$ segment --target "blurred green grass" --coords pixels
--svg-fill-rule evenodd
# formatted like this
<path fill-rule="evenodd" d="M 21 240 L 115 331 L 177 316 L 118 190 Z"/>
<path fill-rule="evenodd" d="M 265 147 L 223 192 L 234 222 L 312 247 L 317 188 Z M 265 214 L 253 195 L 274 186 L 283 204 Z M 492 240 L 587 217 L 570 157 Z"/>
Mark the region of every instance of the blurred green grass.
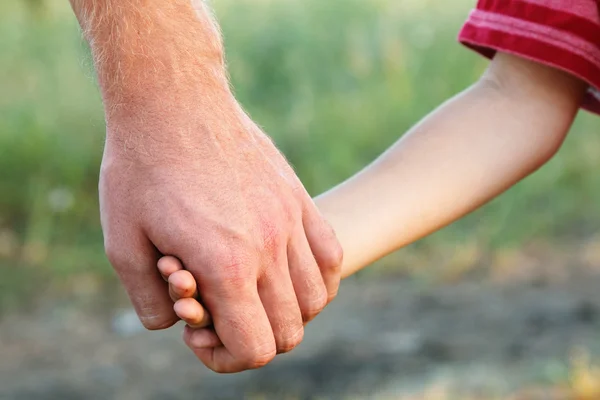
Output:
<path fill-rule="evenodd" d="M 475 81 L 487 63 L 455 42 L 456 35 L 474 1 L 465 0 L 443 3 L 426 0 L 224 0 L 213 2 L 224 32 L 229 68 L 237 96 L 257 122 L 265 128 L 288 157 L 311 193 L 317 194 L 357 172 L 437 105 Z M 104 134 L 102 109 L 87 48 L 80 38 L 77 25 L 66 1 L 58 2 L 32 0 L 0 3 L 0 195 L 0 268 L 58 276 L 90 272 L 112 277 L 103 253 L 97 201 L 97 179 Z M 567 244 L 591 240 L 600 224 L 600 192 L 596 172 L 600 167 L 600 137 L 596 118 L 582 113 L 559 155 L 542 170 L 478 212 L 398 254 L 389 265 L 442 263 L 450 255 L 462 254 L 468 265 L 481 263 L 482 254 L 516 248 L 533 241 Z"/>

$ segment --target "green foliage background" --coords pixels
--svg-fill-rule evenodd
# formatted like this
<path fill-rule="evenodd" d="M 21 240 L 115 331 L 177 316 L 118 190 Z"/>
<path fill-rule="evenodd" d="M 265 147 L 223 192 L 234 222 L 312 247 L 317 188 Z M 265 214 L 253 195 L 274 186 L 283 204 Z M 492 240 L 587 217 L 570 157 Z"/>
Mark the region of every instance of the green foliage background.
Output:
<path fill-rule="evenodd" d="M 318 194 L 364 167 L 428 112 L 476 80 L 487 62 L 456 43 L 456 36 L 474 1 L 386 0 L 214 0 L 214 5 L 223 29 L 233 85 L 241 102 L 274 139 L 291 161 L 311 193 Z M 15 276 L 1 285 L 14 287 L 18 275 L 32 266 L 55 277 L 76 273 L 107 273 L 110 269 L 103 256 L 96 187 L 104 136 L 103 116 L 90 59 L 67 2 L 31 1 L 1 2 L 0 7 L 0 266 Z M 600 187 L 597 176 L 600 165 L 600 135 L 596 118 L 582 113 L 560 154 L 543 169 L 482 210 L 405 251 L 427 263 L 431 254 L 453 254 L 467 243 L 487 252 L 518 247 L 535 239 L 560 244 L 590 240 L 600 225 Z M 389 265 L 407 264 L 400 252 Z"/>

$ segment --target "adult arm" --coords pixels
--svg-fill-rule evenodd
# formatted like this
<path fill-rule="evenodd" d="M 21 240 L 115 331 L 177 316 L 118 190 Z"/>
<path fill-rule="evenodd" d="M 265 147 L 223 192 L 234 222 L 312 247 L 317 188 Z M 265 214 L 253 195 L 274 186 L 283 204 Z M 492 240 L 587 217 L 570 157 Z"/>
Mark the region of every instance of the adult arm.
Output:
<path fill-rule="evenodd" d="M 341 250 L 333 232 L 324 220 L 293 171 L 269 139 L 244 112 L 230 91 L 223 59 L 223 49 L 217 24 L 202 1 L 180 0 L 162 1 L 140 0 L 70 0 L 92 52 L 106 115 L 107 132 L 99 185 L 102 224 L 107 255 L 123 283 L 143 324 L 149 329 L 163 329 L 176 322 L 166 285 L 157 270 L 156 263 L 161 254 L 178 257 L 197 280 L 203 301 L 213 317 L 215 329 L 225 346 L 195 353 L 209 368 L 221 372 L 233 372 L 265 365 L 278 352 L 289 351 L 302 340 L 304 322 L 314 317 L 336 295 L 340 276 Z"/>

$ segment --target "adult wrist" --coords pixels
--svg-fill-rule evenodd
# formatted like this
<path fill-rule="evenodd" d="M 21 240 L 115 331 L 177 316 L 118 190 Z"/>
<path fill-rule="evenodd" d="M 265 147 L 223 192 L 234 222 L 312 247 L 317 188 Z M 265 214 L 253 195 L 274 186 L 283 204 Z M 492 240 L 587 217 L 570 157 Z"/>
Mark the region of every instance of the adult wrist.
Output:
<path fill-rule="evenodd" d="M 229 91 L 221 36 L 217 25 L 203 1 L 195 0 L 177 0 L 156 3 L 150 0 L 100 0 L 92 2 L 72 0 L 73 6 L 92 51 L 100 88 L 108 120 L 112 118 L 112 113 L 120 109 L 147 109 L 169 107 L 181 102 L 181 98 L 185 98 L 187 103 L 195 95 L 202 93 L 206 96 L 226 97 Z"/>

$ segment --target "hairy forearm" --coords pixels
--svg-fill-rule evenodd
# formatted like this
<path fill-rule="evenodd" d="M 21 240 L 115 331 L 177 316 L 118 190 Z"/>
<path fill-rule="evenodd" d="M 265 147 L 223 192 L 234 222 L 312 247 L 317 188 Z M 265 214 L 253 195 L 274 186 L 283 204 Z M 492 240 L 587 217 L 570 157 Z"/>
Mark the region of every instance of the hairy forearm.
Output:
<path fill-rule="evenodd" d="M 170 113 L 181 111 L 181 99 L 193 99 L 194 106 L 201 107 L 203 102 L 214 102 L 214 98 L 230 96 L 223 59 L 223 48 L 218 27 L 202 0 L 174 0 L 164 1 L 142 0 L 70 0 L 83 32 L 90 45 L 106 112 L 107 122 L 117 117 L 120 121 L 142 109 L 147 116 L 160 116 L 166 111 Z"/>
<path fill-rule="evenodd" d="M 413 129 L 371 165 L 348 181 L 317 199 L 317 203 L 336 230 L 345 254 L 343 275 L 347 276 L 377 259 L 435 231 L 479 207 L 543 165 L 559 148 L 575 116 L 585 85 L 573 78 L 544 67 L 542 71 L 532 71 L 538 76 L 528 76 L 528 71 L 510 72 L 499 82 L 486 79 L 444 104 Z"/>

